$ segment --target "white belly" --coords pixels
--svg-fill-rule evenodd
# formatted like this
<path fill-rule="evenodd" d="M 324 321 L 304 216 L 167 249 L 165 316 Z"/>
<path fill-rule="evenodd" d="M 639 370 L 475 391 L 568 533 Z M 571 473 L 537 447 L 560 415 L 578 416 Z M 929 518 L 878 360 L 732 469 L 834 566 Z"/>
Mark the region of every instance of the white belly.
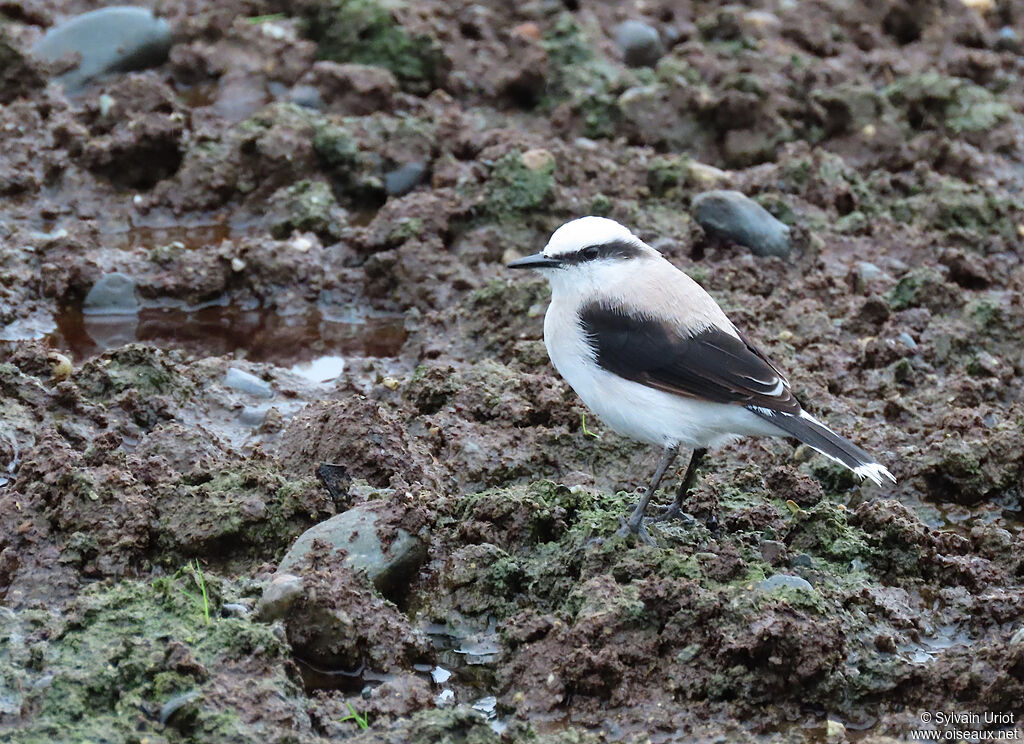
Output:
<path fill-rule="evenodd" d="M 544 331 L 545 344 L 552 362 L 558 371 L 591 410 L 608 426 L 622 435 L 662 447 L 679 444 L 689 448 L 717 446 L 740 436 L 778 436 L 784 433 L 741 406 L 706 402 L 664 392 L 620 377 L 597 366 L 593 359 L 593 353 L 572 312 L 565 312 L 553 302 L 545 316 Z"/>

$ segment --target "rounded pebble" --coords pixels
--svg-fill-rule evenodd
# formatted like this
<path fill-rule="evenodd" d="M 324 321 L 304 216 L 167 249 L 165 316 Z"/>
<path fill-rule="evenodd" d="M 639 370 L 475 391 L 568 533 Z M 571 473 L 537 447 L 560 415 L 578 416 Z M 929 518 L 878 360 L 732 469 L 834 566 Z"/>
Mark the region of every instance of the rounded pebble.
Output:
<path fill-rule="evenodd" d="M 385 174 L 384 178 L 385 190 L 390 196 L 402 196 L 410 192 L 421 183 L 427 171 L 427 166 L 421 162 L 411 162 Z"/>
<path fill-rule="evenodd" d="M 613 30 L 616 43 L 622 52 L 624 60 L 629 67 L 637 67 L 654 66 L 665 53 L 665 49 L 657 30 L 651 26 L 641 21 L 631 19 L 621 23 Z"/>
<path fill-rule="evenodd" d="M 917 349 L 917 343 L 910 334 L 906 332 L 902 332 L 897 336 L 897 340 L 904 344 L 908 349 Z"/>
<path fill-rule="evenodd" d="M 802 553 L 795 556 L 791 561 L 791 565 L 795 567 L 801 567 L 808 568 L 813 566 L 813 560 L 811 556 L 805 553 Z"/>
<path fill-rule="evenodd" d="M 274 393 L 270 384 L 250 373 L 240 369 L 233 367 L 227 370 L 223 384 L 227 387 L 256 396 L 268 398 L 273 397 Z"/>
<path fill-rule="evenodd" d="M 706 231 L 749 248 L 755 255 L 787 257 L 791 250 L 790 229 L 761 206 L 740 192 L 729 190 L 715 190 L 702 193 L 693 200 L 693 210 L 695 218 Z"/>
<path fill-rule="evenodd" d="M 1006 51 L 1020 54 L 1024 48 L 1014 28 L 1007 26 L 1003 26 L 998 32 L 995 45 L 997 50 L 1002 51 Z"/>
<path fill-rule="evenodd" d="M 535 171 L 540 171 L 554 166 L 554 156 L 549 150 L 538 148 L 521 153 L 521 161 L 528 170 Z"/>
<path fill-rule="evenodd" d="M 111 73 L 144 69 L 162 64 L 167 58 L 172 42 L 171 30 L 165 20 L 154 16 L 150 9 L 136 7 L 120 6 L 99 9 L 76 16 L 51 28 L 32 48 L 32 54 L 38 59 L 51 63 L 77 54 L 80 63 L 73 69 L 59 76 L 58 80 L 69 91 L 78 90 L 90 81 Z"/>
<path fill-rule="evenodd" d="M 807 580 L 797 576 L 782 574 L 776 574 L 758 583 L 757 588 L 762 591 L 768 592 L 780 589 L 794 589 L 808 591 L 813 591 L 813 587 Z"/>
<path fill-rule="evenodd" d="M 363 504 L 355 506 L 312 527 L 297 538 L 279 565 L 279 571 L 294 570 L 311 549 L 314 541 L 319 540 L 329 545 L 336 551 L 344 551 L 346 565 L 355 570 L 364 569 L 379 591 L 385 594 L 418 566 L 425 557 L 425 546 L 420 539 L 401 528 L 395 529 L 393 540 L 385 546 L 377 532 L 380 515 L 371 505 Z"/>

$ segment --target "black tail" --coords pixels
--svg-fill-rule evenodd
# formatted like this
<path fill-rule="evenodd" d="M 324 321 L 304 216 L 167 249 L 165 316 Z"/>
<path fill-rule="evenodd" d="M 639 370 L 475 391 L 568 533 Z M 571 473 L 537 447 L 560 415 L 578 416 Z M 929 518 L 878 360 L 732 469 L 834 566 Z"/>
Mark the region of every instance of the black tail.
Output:
<path fill-rule="evenodd" d="M 803 411 L 796 416 L 750 405 L 749 410 L 819 452 L 848 468 L 861 477 L 869 479 L 880 486 L 884 477 L 895 483 L 895 479 L 889 471 L 864 450 L 836 433 Z"/>

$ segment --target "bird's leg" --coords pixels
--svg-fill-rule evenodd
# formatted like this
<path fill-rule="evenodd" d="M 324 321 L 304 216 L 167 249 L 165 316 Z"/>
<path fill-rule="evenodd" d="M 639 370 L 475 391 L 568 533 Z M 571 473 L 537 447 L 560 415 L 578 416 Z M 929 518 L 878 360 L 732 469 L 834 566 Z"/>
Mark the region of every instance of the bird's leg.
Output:
<path fill-rule="evenodd" d="M 698 448 L 693 450 L 686 472 L 672 505 L 656 518 L 658 521 L 676 518 L 682 518 L 686 521 L 693 522 L 693 518 L 682 509 L 683 503 L 689 493 L 696 478 L 697 467 L 707 452 L 707 448 Z"/>
<path fill-rule="evenodd" d="M 619 534 L 624 534 L 627 530 L 642 537 L 646 534 L 642 527 L 642 522 L 646 508 L 651 498 L 658 487 L 664 475 L 678 454 L 678 445 L 672 445 L 665 448 L 649 487 L 641 497 L 640 501 L 628 520 Z M 650 542 L 650 538 L 646 537 L 645 542 Z"/>

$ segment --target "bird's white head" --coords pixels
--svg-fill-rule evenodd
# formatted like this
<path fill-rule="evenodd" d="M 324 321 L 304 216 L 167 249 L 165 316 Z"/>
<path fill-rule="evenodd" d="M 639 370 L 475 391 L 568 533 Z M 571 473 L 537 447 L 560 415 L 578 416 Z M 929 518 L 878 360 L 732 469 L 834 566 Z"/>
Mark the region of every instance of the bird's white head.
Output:
<path fill-rule="evenodd" d="M 564 283 L 578 285 L 599 284 L 622 274 L 630 266 L 645 258 L 661 257 L 659 253 L 647 245 L 627 228 L 611 219 L 588 215 L 571 221 L 556 229 L 542 252 L 508 263 L 509 268 L 528 268 L 541 271 L 551 281 L 553 289 Z"/>

